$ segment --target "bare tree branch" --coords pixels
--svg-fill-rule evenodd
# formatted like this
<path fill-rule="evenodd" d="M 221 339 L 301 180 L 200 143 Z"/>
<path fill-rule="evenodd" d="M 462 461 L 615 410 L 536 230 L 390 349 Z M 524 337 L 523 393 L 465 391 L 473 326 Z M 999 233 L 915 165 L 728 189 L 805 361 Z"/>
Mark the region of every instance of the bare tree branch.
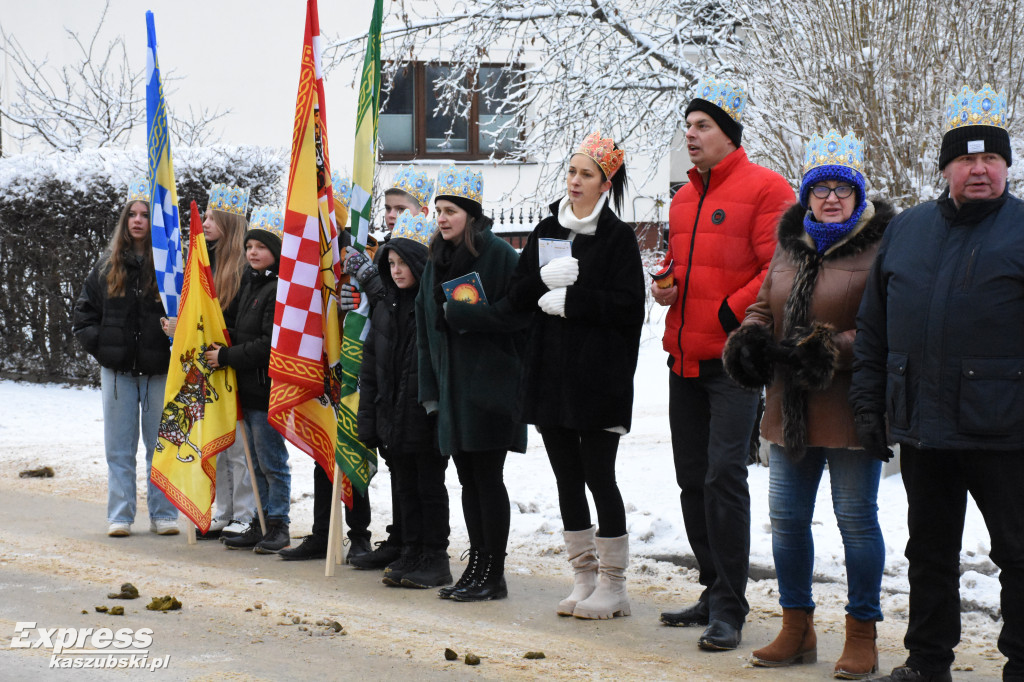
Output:
<path fill-rule="evenodd" d="M 812 133 L 834 128 L 843 133 L 851 130 L 864 140 L 869 190 L 905 206 L 936 196 L 944 185 L 936 165 L 942 133 L 941 114 L 947 96 L 965 84 L 979 88 L 985 81 L 1006 92 L 1011 109 L 1024 90 L 1024 54 L 1018 42 L 1024 30 L 1024 0 L 1013 0 L 998 6 L 990 3 L 935 3 L 924 0 L 788 0 L 785 11 L 771 8 L 750 15 L 738 69 L 745 73 L 753 102 L 744 123 L 759 137 L 758 156 L 793 179 L 801 176 L 802 146 Z M 1010 116 L 1010 134 L 1018 136 L 1024 131 L 1024 122 Z"/>
<path fill-rule="evenodd" d="M 488 134 L 508 155 L 491 154 L 493 163 L 532 161 L 542 164 L 537 187 L 503 188 L 539 202 L 549 200 L 567 151 L 593 129 L 600 129 L 628 150 L 628 159 L 649 158 L 650 167 L 630 169 L 637 176 L 652 172 L 666 154 L 684 112 L 694 83 L 706 68 L 727 69 L 717 58 L 715 48 L 735 41 L 735 28 L 742 19 L 730 3 L 702 0 L 463 0 L 454 11 L 438 0 L 398 0 L 384 24 L 382 50 L 386 61 L 383 100 L 389 95 L 391 79 L 404 62 L 420 61 L 448 63 L 453 67 L 434 84 L 438 105 L 429 115 L 453 121 L 468 116 L 474 91 L 491 101 L 497 97 L 494 84 L 482 84 L 469 77 L 485 65 L 503 64 L 508 90 L 497 106 L 510 119 Z M 364 34 L 328 41 L 323 57 L 327 69 L 354 64 L 364 51 Z"/>
<path fill-rule="evenodd" d="M 58 151 L 79 151 L 91 147 L 126 147 L 136 127 L 145 127 L 146 117 L 145 78 L 144 69 L 133 68 L 122 36 L 117 36 L 104 47 L 99 45 L 99 36 L 109 9 L 108 0 L 90 37 L 85 41 L 78 32 L 65 28 L 65 33 L 76 49 L 76 60 L 59 68 L 48 65 L 47 60 L 35 60 L 14 35 L 4 33 L 0 51 L 9 57 L 15 77 L 14 95 L 0 105 L 0 113 L 17 126 L 9 131 L 13 138 L 22 142 L 37 140 Z M 231 111 L 202 109 L 196 113 L 190 108 L 187 120 L 170 116 L 171 131 L 177 141 L 189 145 L 216 142 L 220 137 L 211 124 Z M 165 82 L 174 80 L 173 74 L 165 74 Z"/>

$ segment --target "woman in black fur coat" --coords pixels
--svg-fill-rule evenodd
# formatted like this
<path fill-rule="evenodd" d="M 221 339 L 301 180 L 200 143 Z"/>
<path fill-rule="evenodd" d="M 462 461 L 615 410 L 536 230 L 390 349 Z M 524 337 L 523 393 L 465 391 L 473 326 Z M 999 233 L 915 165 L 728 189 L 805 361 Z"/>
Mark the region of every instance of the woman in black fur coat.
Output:
<path fill-rule="evenodd" d="M 790 208 L 780 220 L 777 249 L 756 302 L 748 308 L 742 326 L 729 337 L 723 357 L 727 371 L 739 383 L 752 388 L 768 384 L 761 434 L 771 443 L 769 501 L 775 559 L 783 617 L 782 631 L 772 644 L 754 652 L 754 665 L 773 667 L 817 660 L 811 588 L 814 554 L 811 523 L 819 483 L 826 463 L 829 469 L 834 507 L 845 548 L 848 583 L 845 649 L 835 667 L 835 677 L 860 680 L 876 670 L 875 622 L 882 620 L 879 597 L 885 547 L 877 517 L 877 494 L 882 462 L 861 450 L 848 397 L 856 316 L 866 281 L 883 233 L 894 212 L 887 203 L 865 199 L 862 143 L 851 134 L 843 137 L 831 130 L 822 138 L 814 134 L 807 146 L 799 203 Z"/>
<path fill-rule="evenodd" d="M 550 206 L 551 214 L 536 226 L 523 250 L 507 301 L 517 310 L 534 313 L 518 408 L 522 422 L 538 426 L 556 479 L 568 558 L 574 569 L 574 591 L 557 605 L 557 614 L 585 619 L 607 619 L 631 614 L 623 573 L 628 564 L 628 539 L 625 510 L 614 472 L 619 438 L 630 430 L 634 379 L 644 312 L 645 288 L 640 254 L 633 230 L 618 217 L 626 185 L 624 154 L 611 140 L 593 132 L 568 160 L 566 196 Z M 594 500 L 599 528 L 593 527 L 587 495 L 588 489 Z M 559 245 L 565 249 L 549 261 L 550 246 Z"/>

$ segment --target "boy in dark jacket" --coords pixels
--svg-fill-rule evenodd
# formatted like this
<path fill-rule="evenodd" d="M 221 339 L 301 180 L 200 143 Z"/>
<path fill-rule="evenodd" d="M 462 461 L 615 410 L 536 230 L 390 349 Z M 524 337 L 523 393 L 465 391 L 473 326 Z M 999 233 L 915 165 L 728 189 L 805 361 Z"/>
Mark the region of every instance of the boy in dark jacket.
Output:
<path fill-rule="evenodd" d="M 268 375 L 282 237 L 283 216 L 275 209 L 263 207 L 254 211 L 250 228 L 246 233 L 245 249 L 248 266 L 243 275 L 242 287 L 233 305 L 233 323 L 228 331 L 233 345 L 206 351 L 206 360 L 214 369 L 229 366 L 236 369 L 238 392 L 246 435 L 252 448 L 254 471 L 261 502 L 268 528 L 262 529 L 257 515 L 242 535 L 223 541 L 229 549 L 253 547 L 256 553 L 273 554 L 289 545 L 290 472 L 284 438 L 267 422 L 271 384 Z"/>
<path fill-rule="evenodd" d="M 374 306 L 360 376 L 360 397 L 358 415 L 359 439 L 370 447 L 377 447 L 391 470 L 397 491 L 394 514 L 402 526 L 402 551 L 400 557 L 385 568 L 383 582 L 388 585 L 421 588 L 436 587 L 452 583 L 448 554 L 449 513 L 445 474 L 448 460 L 439 453 L 432 419 L 418 402 L 418 378 L 415 309 L 414 303 L 427 256 L 427 245 L 436 228 L 434 220 L 404 211 L 398 219 L 391 238 L 379 248 L 380 279 L 385 289 L 385 298 Z"/>

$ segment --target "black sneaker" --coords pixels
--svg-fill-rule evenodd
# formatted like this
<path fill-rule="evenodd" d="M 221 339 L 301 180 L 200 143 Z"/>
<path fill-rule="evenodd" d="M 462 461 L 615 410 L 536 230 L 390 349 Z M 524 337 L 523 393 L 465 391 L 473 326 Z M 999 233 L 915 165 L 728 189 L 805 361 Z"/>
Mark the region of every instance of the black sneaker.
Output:
<path fill-rule="evenodd" d="M 384 569 L 383 579 L 383 583 L 390 586 L 401 586 L 403 578 L 410 573 L 416 568 L 420 558 L 420 552 L 418 547 L 404 547 L 399 557 Z"/>
<path fill-rule="evenodd" d="M 351 563 L 351 560 L 361 558 L 371 553 L 370 541 L 369 538 L 359 536 L 347 538 L 348 550 L 346 554 L 346 563 Z"/>
<path fill-rule="evenodd" d="M 401 553 L 401 544 L 389 537 L 386 541 L 375 543 L 376 549 L 354 557 L 350 551 L 347 562 L 356 569 L 365 570 L 381 570 L 398 559 Z"/>
<path fill-rule="evenodd" d="M 321 536 L 315 535 L 307 535 L 298 546 L 289 547 L 279 550 L 278 554 L 283 560 L 290 561 L 304 560 L 325 559 L 327 555 L 327 539 Z"/>
<path fill-rule="evenodd" d="M 249 548 L 255 547 L 262 539 L 264 535 L 258 517 L 255 517 L 251 522 L 245 532 L 241 536 L 224 538 L 223 542 L 228 549 Z"/>
<path fill-rule="evenodd" d="M 402 586 L 423 589 L 437 587 L 451 584 L 453 579 L 450 569 L 449 557 L 445 550 L 427 550 L 421 555 L 414 570 L 406 574 L 401 581 Z"/>
<path fill-rule="evenodd" d="M 254 546 L 254 552 L 258 554 L 275 554 L 286 547 L 290 544 L 290 534 L 289 525 L 282 521 L 268 521 L 268 531 L 260 541 Z"/>

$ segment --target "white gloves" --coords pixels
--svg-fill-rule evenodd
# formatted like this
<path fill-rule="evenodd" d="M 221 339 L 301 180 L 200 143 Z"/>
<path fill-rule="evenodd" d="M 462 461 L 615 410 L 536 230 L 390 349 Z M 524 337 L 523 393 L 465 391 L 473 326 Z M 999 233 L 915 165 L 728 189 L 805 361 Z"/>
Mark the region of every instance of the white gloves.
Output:
<path fill-rule="evenodd" d="M 574 257 L 570 256 L 565 256 L 551 261 L 545 265 L 540 270 L 540 275 L 544 283 L 548 288 L 553 290 L 560 287 L 566 287 L 574 284 L 578 276 L 579 270 L 578 260 Z"/>
<path fill-rule="evenodd" d="M 565 317 L 565 304 L 567 289 L 566 287 L 560 287 L 551 290 L 539 298 L 538 303 L 541 310 L 547 314 Z"/>

